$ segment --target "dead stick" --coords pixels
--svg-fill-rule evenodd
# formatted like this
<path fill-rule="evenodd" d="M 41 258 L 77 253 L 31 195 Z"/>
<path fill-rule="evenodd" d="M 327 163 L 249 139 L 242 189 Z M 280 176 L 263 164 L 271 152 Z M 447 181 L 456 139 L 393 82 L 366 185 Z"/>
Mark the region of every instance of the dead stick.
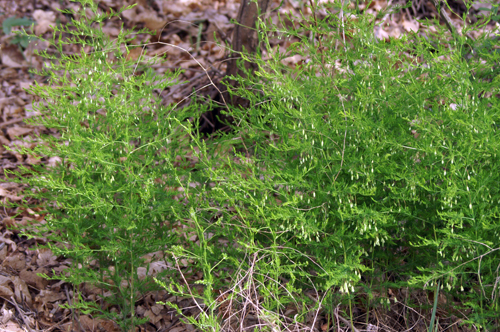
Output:
<path fill-rule="evenodd" d="M 30 326 L 29 322 L 25 316 L 24 313 L 19 307 L 17 303 L 13 297 L 11 297 L 11 299 L 15 307 L 22 319 L 26 327 L 29 332 L 33 332 L 33 331 Z"/>
<path fill-rule="evenodd" d="M 21 118 L 17 118 L 19 119 L 15 119 L 1 123 L 0 124 L 0 128 L 2 128 L 8 126 L 12 124 L 17 124 L 15 123 L 21 122 L 25 119 Z"/>

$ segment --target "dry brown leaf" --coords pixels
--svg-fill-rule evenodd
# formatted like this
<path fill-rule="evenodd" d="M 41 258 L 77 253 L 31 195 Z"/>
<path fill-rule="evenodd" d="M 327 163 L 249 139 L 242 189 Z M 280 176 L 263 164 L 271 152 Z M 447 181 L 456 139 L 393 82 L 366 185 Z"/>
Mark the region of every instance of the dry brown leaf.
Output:
<path fill-rule="evenodd" d="M 162 7 L 163 14 L 170 14 L 177 18 L 184 14 L 189 14 L 187 13 L 191 12 L 191 8 L 187 5 L 184 3 L 177 3 L 179 2 L 174 3 L 169 1 L 167 5 Z"/>
<path fill-rule="evenodd" d="M 36 165 L 41 163 L 41 158 L 37 156 L 32 155 L 28 155 L 25 161 L 27 164 L 32 165 Z"/>
<path fill-rule="evenodd" d="M 438 295 L 438 303 L 443 306 L 447 304 L 447 300 L 446 295 L 441 292 Z"/>
<path fill-rule="evenodd" d="M 1 241 L 6 243 L 12 245 L 12 252 L 15 252 L 17 246 L 16 246 L 15 242 L 11 241 L 9 237 L 15 235 L 14 230 L 12 230 L 6 229 L 8 230 L 4 230 L 0 235 L 0 239 Z M 9 224 L 8 221 L 14 219 L 11 217 L 7 217 L 0 221 L 0 225 L 3 225 L 7 227 L 5 228 L 9 228 Z"/>
<path fill-rule="evenodd" d="M 143 258 L 145 263 L 149 263 L 154 259 L 159 259 L 164 257 L 164 253 L 162 251 L 158 251 L 156 252 L 150 253 L 143 256 L 141 257 Z"/>
<path fill-rule="evenodd" d="M 115 332 L 120 332 L 120 330 L 118 326 L 113 322 L 109 320 L 104 320 L 100 319 L 99 321 L 100 331 Z"/>
<path fill-rule="evenodd" d="M 144 267 L 140 267 L 137 269 L 137 273 L 139 280 L 144 280 L 146 278 L 147 274 L 146 275 L 147 269 Z"/>
<path fill-rule="evenodd" d="M 31 118 L 29 117 L 37 116 L 41 115 L 41 112 L 34 110 L 33 109 L 33 105 L 26 105 L 24 108 L 26 116 L 26 118 Z"/>
<path fill-rule="evenodd" d="M 37 262 L 38 266 L 43 267 L 48 267 L 56 265 L 58 265 L 57 258 L 52 252 L 49 248 L 41 248 L 43 249 L 38 249 L 38 255 Z"/>
<path fill-rule="evenodd" d="M 5 325 L 6 326 L 2 326 L 2 330 L 4 331 L 13 332 L 25 332 L 25 330 L 21 328 L 18 324 L 12 321 L 8 321 Z"/>
<path fill-rule="evenodd" d="M 0 183 L 0 188 L 13 191 L 18 192 L 21 190 L 22 190 L 22 185 L 18 183 L 14 182 L 2 182 L 4 183 Z M 1 141 L 1 137 L 0 139 Z"/>
<path fill-rule="evenodd" d="M 0 78 L 1 76 L 4 81 L 4 85 L 8 81 L 6 80 L 17 79 L 19 75 L 17 70 L 13 68 L 9 67 L 6 67 L 1 70 L 0 71 Z M 5 52 L 3 51 L 7 49 L 4 47 L 3 47 L 1 52 L 0 53 Z M 16 97 L 10 97 L 7 99 L 12 99 Z"/>
<path fill-rule="evenodd" d="M 419 28 L 419 23 L 416 21 L 411 21 L 405 20 L 407 21 L 404 21 L 402 25 L 403 25 L 404 29 L 409 32 L 411 31 L 418 32 Z"/>
<path fill-rule="evenodd" d="M 4 189 L 2 188 L 0 188 L 0 197 L 4 197 L 9 199 L 11 201 L 18 201 L 22 200 L 23 196 L 21 196 L 13 195 Z M 8 223 L 10 221 L 15 221 L 13 219 L 7 218 L 5 219 L 9 219 L 6 221 L 4 219 L 4 223 Z M 12 222 L 12 227 L 15 223 L 16 222 Z"/>
<path fill-rule="evenodd" d="M 31 128 L 22 127 L 18 126 L 14 126 L 7 129 L 7 134 L 10 138 L 11 140 L 15 138 L 16 137 L 23 136 L 32 132 L 34 130 Z"/>
<path fill-rule="evenodd" d="M 2 224 L 6 226 L 7 228 L 11 228 L 16 225 L 16 220 L 12 217 L 7 217 L 2 220 Z M 0 187 L 0 196 L 3 196 L 2 193 L 3 188 L 2 190 Z M 13 234 L 12 232 L 11 234 Z M 6 235 L 5 233 L 4 235 Z"/>
<path fill-rule="evenodd" d="M 81 316 L 79 317 L 79 321 L 81 325 L 85 331 L 98 331 L 98 321 L 95 319 L 94 319 L 87 315 L 83 316 Z"/>
<path fill-rule="evenodd" d="M 136 16 L 135 19 L 136 22 L 141 22 L 145 24 L 146 28 L 150 29 L 151 30 L 158 30 L 164 27 L 167 22 L 163 19 L 158 16 L 158 13 L 152 10 L 146 10 Z"/>
<path fill-rule="evenodd" d="M 134 48 L 129 50 L 129 53 L 125 55 L 126 59 L 129 60 L 138 60 L 143 54 L 143 49 L 140 47 L 136 47 Z"/>
<path fill-rule="evenodd" d="M 181 50 L 169 44 L 170 45 L 165 45 L 158 49 L 151 51 L 147 53 L 149 56 L 156 56 L 154 55 L 163 56 L 168 55 L 174 57 L 179 57 L 181 53 Z"/>
<path fill-rule="evenodd" d="M 137 8 L 138 8 L 137 6 L 130 9 L 128 9 L 122 12 L 122 16 L 128 20 L 135 22 L 135 19 L 137 15 Z"/>
<path fill-rule="evenodd" d="M 8 246 L 4 244 L 13 244 L 14 249 L 14 251 L 17 247 L 13 241 L 9 239 L 4 238 L 3 235 L 0 235 L 0 242 L 2 245 L 0 251 L 0 261 L 4 261 L 7 256 L 8 252 Z"/>
<path fill-rule="evenodd" d="M 20 88 L 23 89 L 29 89 L 29 88 L 32 84 L 32 82 L 28 81 L 24 82 L 20 82 L 18 83 Z"/>
<path fill-rule="evenodd" d="M 23 53 L 25 57 L 29 62 L 33 64 L 33 63 L 37 58 L 38 57 L 34 56 L 35 51 L 41 51 L 45 50 L 49 47 L 49 43 L 48 41 L 44 41 L 37 39 L 30 41 L 27 48 L 26 49 Z"/>
<path fill-rule="evenodd" d="M 33 13 L 33 17 L 35 20 L 37 24 L 35 26 L 35 33 L 36 35 L 40 35 L 52 29 L 50 27 L 55 25 L 56 18 L 55 13 L 51 11 L 35 10 Z"/>
<path fill-rule="evenodd" d="M 149 318 L 149 322 L 155 325 L 160 321 L 162 317 L 157 315 L 152 312 L 152 310 L 146 310 L 144 314 L 145 317 Z"/>
<path fill-rule="evenodd" d="M 376 39 L 384 41 L 389 39 L 389 34 L 385 31 L 380 26 L 376 26 L 374 29 L 374 35 L 376 38 Z"/>
<path fill-rule="evenodd" d="M 36 296 L 36 301 L 45 305 L 48 303 L 51 303 L 62 300 L 66 298 L 65 294 L 62 292 L 56 292 L 49 290 L 41 290 L 38 296 Z"/>
<path fill-rule="evenodd" d="M 2 265 L 10 268 L 14 270 L 19 271 L 25 268 L 26 264 L 26 262 L 25 255 L 21 253 L 17 253 L 9 256 L 5 259 Z"/>
<path fill-rule="evenodd" d="M 159 261 L 155 262 L 152 262 L 149 267 L 149 274 L 150 276 L 154 276 L 168 268 L 164 261 Z M 171 264 L 170 261 L 169 263 Z"/>
<path fill-rule="evenodd" d="M 156 315 L 159 315 L 161 311 L 164 307 L 164 306 L 160 304 L 156 304 L 151 307 L 152 312 Z"/>
<path fill-rule="evenodd" d="M 35 287 L 40 290 L 45 288 L 48 284 L 48 280 L 44 278 L 37 275 L 37 273 L 44 273 L 48 272 L 44 269 L 40 269 L 36 271 L 29 271 L 25 269 L 20 272 L 19 277 L 23 280 L 29 285 Z"/>
<path fill-rule="evenodd" d="M 24 65 L 16 62 L 7 54 L 2 54 L 1 56 L 2 64 L 9 67 L 14 68 L 20 68 L 24 67 Z"/>
<path fill-rule="evenodd" d="M 2 280 L 0 280 L 0 296 L 4 297 L 9 298 L 14 294 L 11 288 L 6 286 L 4 286 L 1 284 Z"/>
<path fill-rule="evenodd" d="M 401 30 L 398 26 L 391 26 L 389 30 L 389 36 L 395 38 L 400 38 L 403 32 Z"/>
<path fill-rule="evenodd" d="M 11 68 L 21 68 L 26 66 L 26 63 L 24 59 L 23 55 L 15 45 L 11 45 L 9 46 L 3 46 L 1 49 L 0 57 L 3 65 L 4 65 Z M 6 79 L 5 75 L 3 78 Z"/>
<path fill-rule="evenodd" d="M 62 159 L 60 157 L 56 156 L 52 157 L 50 157 L 47 163 L 48 166 L 50 167 L 54 167 L 58 164 L 62 162 Z"/>
<path fill-rule="evenodd" d="M 99 288 L 89 283 L 85 283 L 83 286 L 83 291 L 86 293 L 91 294 L 98 295 L 102 294 L 102 290 Z"/>
<path fill-rule="evenodd" d="M 30 307 L 32 304 L 32 298 L 26 283 L 20 278 L 16 276 L 13 276 L 12 279 L 14 286 L 14 290 L 15 298 L 18 303 L 27 303 Z"/>
<path fill-rule="evenodd" d="M 15 102 L 4 107 L 2 117 L 5 122 L 8 122 L 5 120 L 9 117 L 14 118 L 18 118 L 16 119 L 12 119 L 17 121 L 22 122 L 22 118 L 24 114 L 23 109 L 17 102 Z M 20 104 L 21 104 L 25 103 L 21 101 Z"/>
<path fill-rule="evenodd" d="M 184 69 L 191 68 L 195 68 L 197 67 L 201 69 L 199 64 L 201 64 L 205 69 L 206 67 L 206 65 L 204 60 L 202 59 L 197 60 L 193 59 L 189 60 L 180 62 L 180 67 Z"/>
<path fill-rule="evenodd" d="M 135 308 L 135 310 L 136 314 L 142 316 L 146 312 L 146 308 L 144 306 L 140 305 Z"/>
<path fill-rule="evenodd" d="M 179 332 L 184 331 L 187 329 L 183 326 L 180 326 L 176 327 L 172 329 L 171 328 L 169 332 Z"/>
<path fill-rule="evenodd" d="M 10 298 L 14 293 L 12 289 L 13 283 L 13 281 L 8 277 L 1 275 L 0 276 L 0 296 L 7 297 L 5 298 Z M 12 287 L 11 285 L 12 283 Z"/>
<path fill-rule="evenodd" d="M 103 32 L 109 37 L 116 37 L 119 35 L 120 31 L 120 29 L 116 27 L 110 26 L 104 26 L 102 29 Z"/>
<path fill-rule="evenodd" d="M 4 106 L 5 105 L 12 102 L 13 99 L 14 101 L 14 97 L 11 97 L 7 98 L 4 97 L 0 98 L 0 111 Z"/>
<path fill-rule="evenodd" d="M 218 30 L 227 30 L 232 28 L 234 24 L 230 22 L 230 20 L 227 15 L 224 15 L 211 8 L 205 10 L 205 16 L 214 26 L 215 24 L 217 29 L 218 27 Z"/>
<path fill-rule="evenodd" d="M 284 65 L 293 67 L 300 62 L 304 61 L 306 58 L 306 57 L 296 54 L 295 56 L 289 57 L 283 59 L 282 62 Z"/>
<path fill-rule="evenodd" d="M 3 306 L 0 310 L 0 324 L 5 324 L 13 317 L 14 313 L 14 311 L 12 310 L 6 309 L 6 302 L 5 300 Z"/>
<path fill-rule="evenodd" d="M 33 224 L 34 221 L 36 221 L 35 219 L 30 217 L 25 216 L 24 215 L 20 221 L 17 221 L 16 226 L 19 227 L 25 227 L 29 225 Z"/>

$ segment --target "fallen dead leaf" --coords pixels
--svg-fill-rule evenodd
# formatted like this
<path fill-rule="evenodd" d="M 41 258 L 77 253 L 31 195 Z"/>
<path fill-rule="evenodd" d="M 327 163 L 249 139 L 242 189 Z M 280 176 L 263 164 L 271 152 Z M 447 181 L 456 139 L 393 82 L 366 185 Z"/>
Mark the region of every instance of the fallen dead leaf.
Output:
<path fill-rule="evenodd" d="M 85 331 L 98 331 L 98 321 L 95 319 L 94 319 L 87 315 L 83 316 L 81 316 L 79 317 L 79 321 L 82 327 Z"/>
<path fill-rule="evenodd" d="M 179 326 L 177 327 L 176 327 L 172 329 L 170 329 L 170 332 L 178 332 L 186 330 L 187 329 L 183 326 Z"/>
<path fill-rule="evenodd" d="M 151 307 L 152 312 L 156 315 L 159 315 L 161 311 L 164 307 L 164 306 L 160 304 L 156 304 Z"/>
<path fill-rule="evenodd" d="M 382 27 L 378 26 L 377 25 L 374 29 L 374 34 L 377 39 L 382 41 L 387 40 L 389 39 L 389 35 Z"/>
<path fill-rule="evenodd" d="M 24 67 L 24 65 L 16 62 L 7 54 L 2 54 L 1 56 L 2 64 L 4 64 L 6 66 L 13 68 L 20 68 Z"/>
<path fill-rule="evenodd" d="M 26 331 L 19 326 L 19 325 L 12 321 L 8 321 L 3 327 L 2 325 L 2 331 L 15 332 L 24 332 Z"/>
<path fill-rule="evenodd" d="M 11 201 L 18 201 L 22 200 L 23 196 L 20 196 L 14 195 L 2 188 L 0 188 L 0 197 L 4 197 L 9 199 Z M 9 219 L 7 222 L 12 219 L 9 218 Z M 5 219 L 4 222 L 5 223 L 6 223 Z"/>
<path fill-rule="evenodd" d="M 113 26 L 105 25 L 107 26 L 103 26 L 102 30 L 107 36 L 112 37 L 116 37 L 120 33 L 120 29 L 117 28 Z"/>
<path fill-rule="evenodd" d="M 27 303 L 30 307 L 32 304 L 32 298 L 26 283 L 19 277 L 13 275 L 12 279 L 14 286 L 14 292 L 15 298 L 18 303 Z"/>
<path fill-rule="evenodd" d="M 48 41 L 44 41 L 37 39 L 33 39 L 35 40 L 30 41 L 27 48 L 26 49 L 23 53 L 27 61 L 33 65 L 33 66 L 40 65 L 41 65 L 40 60 L 41 59 L 34 55 L 35 51 L 41 51 L 45 50 L 49 47 L 49 43 Z M 41 69 L 41 66 L 40 68 L 37 69 Z"/>
<path fill-rule="evenodd" d="M 145 279 L 147 274 L 146 275 L 147 269 L 144 267 L 139 267 L 137 270 L 137 275 L 139 279 L 139 280 L 143 280 Z"/>
<path fill-rule="evenodd" d="M 7 298 L 10 298 L 14 293 L 12 289 L 11 284 L 13 285 L 13 284 L 12 280 L 8 277 L 1 275 L 0 276 L 0 296 Z"/>
<path fill-rule="evenodd" d="M 100 329 L 101 331 L 116 332 L 120 332 L 120 330 L 117 325 L 113 322 L 109 320 L 101 320 L 103 319 L 99 320 L 99 325 L 101 329 Z"/>
<path fill-rule="evenodd" d="M 189 13 L 191 11 L 190 7 L 185 5 L 186 4 L 181 4 L 177 3 L 169 2 L 168 5 L 163 7 L 163 13 L 166 14 L 170 14 L 174 16 L 175 17 L 180 17 L 181 15 Z"/>
<path fill-rule="evenodd" d="M 37 262 L 38 266 L 43 267 L 48 267 L 56 265 L 58 265 L 57 258 L 52 252 L 49 248 L 41 248 L 43 249 L 38 249 L 38 255 Z"/>
<path fill-rule="evenodd" d="M 8 239 L 5 239 L 4 237 L 0 235 L 0 261 L 4 261 L 7 256 L 8 252 L 8 247 L 6 244 L 14 243 L 14 242 Z"/>
<path fill-rule="evenodd" d="M 17 253 L 9 256 L 5 259 L 2 265 L 6 267 L 8 267 L 14 270 L 19 271 L 25 268 L 26 264 L 26 262 L 25 255 L 21 253 Z"/>
<path fill-rule="evenodd" d="M 48 281 L 44 278 L 37 275 L 37 273 L 44 273 L 48 272 L 43 268 L 36 271 L 30 271 L 26 269 L 24 269 L 20 272 L 19 277 L 27 283 L 27 284 L 37 288 L 38 289 L 43 289 L 48 285 Z"/>
<path fill-rule="evenodd" d="M 51 303 L 62 300 L 66 298 L 65 294 L 62 292 L 56 292 L 49 290 L 41 290 L 39 295 L 35 298 L 36 302 L 42 303 L 42 304 L 46 305 L 47 303 Z"/>
<path fill-rule="evenodd" d="M 56 18 L 55 13 L 51 11 L 35 10 L 33 13 L 33 17 L 37 23 L 35 27 L 35 34 L 39 36 L 40 35 L 50 30 L 51 30 L 51 26 L 55 25 Z"/>
<path fill-rule="evenodd" d="M 163 271 L 169 268 L 164 261 L 155 261 L 157 262 L 152 262 L 149 267 L 149 275 L 150 275 L 154 276 Z M 168 263 L 170 263 L 169 261 Z"/>
<path fill-rule="evenodd" d="M 153 313 L 152 310 L 147 310 L 144 314 L 145 317 L 149 318 L 149 322 L 155 325 L 160 321 L 162 317 L 157 315 L 158 314 Z"/>
<path fill-rule="evenodd" d="M 19 82 L 19 87 L 22 89 L 28 89 L 32 84 L 32 82 L 28 82 L 30 81 L 26 82 Z"/>
<path fill-rule="evenodd" d="M 405 20 L 402 25 L 403 25 L 404 29 L 409 32 L 411 31 L 418 32 L 419 28 L 419 24 L 417 21 L 413 21 Z"/>
<path fill-rule="evenodd" d="M 5 324 L 13 317 L 14 311 L 12 310 L 6 309 L 6 302 L 5 300 L 3 306 L 0 310 L 0 324 Z"/>
<path fill-rule="evenodd" d="M 129 54 L 128 52 L 125 57 L 126 57 L 127 60 L 133 60 L 135 61 L 139 59 L 143 53 L 144 53 L 142 48 L 140 47 L 136 47 L 129 50 Z"/>
<path fill-rule="evenodd" d="M 144 23 L 146 27 L 147 28 L 151 30 L 158 30 L 164 27 L 167 22 L 163 19 L 158 16 L 157 12 L 156 12 L 152 10 L 146 10 L 141 13 L 135 17 L 135 21 Z"/>
<path fill-rule="evenodd" d="M 4 183 L 0 183 L 0 188 L 7 189 L 5 190 L 10 190 L 14 191 L 19 192 L 22 188 L 20 184 L 15 182 L 2 182 Z"/>
<path fill-rule="evenodd" d="M 49 167 L 53 167 L 58 166 L 56 165 L 62 162 L 62 159 L 60 157 L 56 156 L 52 157 L 50 157 L 47 163 L 47 164 Z"/>
<path fill-rule="evenodd" d="M 24 127 L 16 126 L 15 126 L 7 129 L 7 134 L 10 138 L 11 140 L 17 137 L 23 136 L 32 132 L 33 130 L 34 129 Z"/>
<path fill-rule="evenodd" d="M 41 163 L 41 158 L 33 155 L 28 155 L 26 160 L 25 161 L 27 164 L 32 165 L 36 165 Z"/>

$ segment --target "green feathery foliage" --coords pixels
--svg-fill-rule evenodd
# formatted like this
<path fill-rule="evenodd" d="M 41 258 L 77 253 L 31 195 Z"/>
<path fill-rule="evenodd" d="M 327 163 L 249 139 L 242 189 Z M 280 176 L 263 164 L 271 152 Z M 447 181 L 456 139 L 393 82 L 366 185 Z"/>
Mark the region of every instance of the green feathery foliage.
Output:
<path fill-rule="evenodd" d="M 32 124 L 58 130 L 39 138 L 35 149 L 20 148 L 19 152 L 44 158 L 59 157 L 59 162 L 53 168 L 42 162 L 9 174 L 30 185 L 25 195 L 38 200 L 48 214 L 45 222 L 26 234 L 47 237 L 47 246 L 56 254 L 72 259 L 71 267 L 59 274 L 50 274 L 51 278 L 65 280 L 78 286 L 86 282 L 102 290 L 102 296 L 108 304 L 118 304 L 119 313 L 103 312 L 99 304 L 74 303 L 73 307 L 79 308 L 85 312 L 100 312 L 106 317 L 113 319 L 125 330 L 146 320 L 134 316 L 135 301 L 148 290 L 158 287 L 152 278 L 138 271 L 146 266 L 145 258 L 147 254 L 164 250 L 177 242 L 176 233 L 172 231 L 173 211 L 183 205 L 173 198 L 178 192 L 172 188 L 188 183 L 191 174 L 189 164 L 174 168 L 175 157 L 183 157 L 188 151 L 189 143 L 184 137 L 191 129 L 189 119 L 204 111 L 202 107 L 191 107 L 178 110 L 171 106 L 162 106 L 158 94 L 164 89 L 177 83 L 178 72 L 158 76 L 151 67 L 156 59 L 146 59 L 144 55 L 136 61 L 126 59 L 130 41 L 146 31 L 132 31 L 122 30 L 116 39 L 110 40 L 102 30 L 103 20 L 118 17 L 120 13 L 101 14 L 93 0 L 81 1 L 83 8 L 77 13 L 68 12 L 76 17 L 71 25 L 54 27 L 53 39 L 47 40 L 57 53 L 40 53 L 46 60 L 46 67 L 36 74 L 48 77 L 47 84 L 37 84 L 29 91 L 43 100 L 35 108 L 41 115 L 30 120 Z M 78 54 L 66 54 L 65 45 L 81 46 Z"/>
<path fill-rule="evenodd" d="M 305 323 L 308 312 L 321 307 L 331 313 L 340 304 L 345 304 L 352 324 L 352 303 L 367 298 L 366 309 L 388 304 L 386 288 L 433 289 L 436 284 L 443 285 L 439 293 L 461 301 L 455 307 L 474 310 L 464 321 L 486 330 L 498 323 L 499 201 L 499 113 L 497 68 L 500 55 L 485 48 L 487 36 L 473 40 L 441 30 L 433 36 L 410 33 L 384 42 L 374 38 L 375 19 L 367 15 L 356 16 L 345 6 L 340 18 L 336 8 L 323 7 L 325 19 L 289 16 L 275 25 L 267 21 L 258 22 L 259 36 L 267 47 L 262 56 L 243 55 L 243 59 L 257 62 L 259 70 L 245 78 L 235 78 L 243 87 L 228 90 L 249 100 L 250 108 L 226 107 L 232 131 L 202 140 L 192 122 L 208 107 L 196 105 L 181 109 L 161 106 L 155 93 L 175 83 L 176 73 L 159 77 L 145 65 L 151 60 L 128 61 L 125 57 L 128 43 L 138 32 L 122 31 L 116 40 L 109 40 L 101 30 L 103 20 L 119 14 L 100 15 L 93 1 L 80 1 L 95 14 L 78 13 L 71 28 L 58 27 L 50 43 L 59 50 L 57 55 L 43 53 L 51 65 L 41 73 L 50 77 L 48 85 L 37 85 L 30 90 L 45 101 L 37 110 L 43 114 L 32 122 L 56 129 L 61 135 L 41 137 L 36 149 L 19 148 L 22 153 L 41 156 L 58 156 L 62 161 L 52 168 L 42 164 L 12 173 L 31 187 L 24 195 L 38 199 L 48 214 L 47 222 L 27 234 L 47 236 L 50 249 L 73 260 L 71 268 L 54 277 L 76 284 L 91 283 L 105 290 L 107 303 L 120 305 L 120 314 L 102 311 L 127 331 L 144 320 L 134 314 L 134 304 L 140 294 L 160 284 L 174 294 L 199 298 L 200 316 L 187 319 L 207 332 L 228 329 L 228 316 L 221 311 L 229 300 L 235 312 L 231 319 L 244 319 L 249 310 L 273 331 Z M 165 249 L 174 267 L 183 258 L 203 274 L 203 293 L 194 293 L 180 268 L 154 283 L 138 274 L 138 268 L 146 266 L 144 255 Z M 186 232 L 196 232 L 198 241 L 177 240 L 173 224 L 182 221 Z M 270 38 L 299 39 L 285 50 L 271 49 Z M 63 50 L 64 43 L 82 45 L 80 54 L 66 55 Z M 282 60 L 294 56 L 304 58 L 293 70 Z M 290 306 L 298 312 L 292 319 L 282 317 Z M 79 302 L 75 307 L 100 311 L 99 307 Z M 182 187 L 182 203 L 172 187 Z M 74 36 L 66 40 L 59 38 L 62 32 Z M 316 289 L 316 298 L 307 295 L 309 289 Z M 225 300 L 215 295 L 215 290 L 222 290 Z"/>

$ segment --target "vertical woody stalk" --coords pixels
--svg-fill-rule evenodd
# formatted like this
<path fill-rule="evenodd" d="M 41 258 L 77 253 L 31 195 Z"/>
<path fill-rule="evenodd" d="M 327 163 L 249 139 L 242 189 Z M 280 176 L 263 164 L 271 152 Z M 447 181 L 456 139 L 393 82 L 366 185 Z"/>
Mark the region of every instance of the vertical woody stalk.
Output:
<path fill-rule="evenodd" d="M 258 33 L 256 28 L 259 15 L 266 13 L 270 0 L 241 0 L 241 2 L 237 18 L 237 23 L 234 30 L 232 40 L 232 51 L 230 60 L 226 71 L 226 75 L 235 77 L 239 76 L 244 77 L 245 75 L 243 70 L 237 66 L 238 61 L 241 57 L 242 52 L 253 54 L 258 50 L 259 44 Z M 248 102 L 241 97 L 233 96 L 231 97 L 227 95 L 226 98 L 233 106 L 240 105 L 245 106 Z M 256 70 L 256 63 L 245 61 L 244 66 L 245 70 Z M 235 88 L 237 87 L 237 82 L 233 80 L 230 80 L 230 85 Z"/>

